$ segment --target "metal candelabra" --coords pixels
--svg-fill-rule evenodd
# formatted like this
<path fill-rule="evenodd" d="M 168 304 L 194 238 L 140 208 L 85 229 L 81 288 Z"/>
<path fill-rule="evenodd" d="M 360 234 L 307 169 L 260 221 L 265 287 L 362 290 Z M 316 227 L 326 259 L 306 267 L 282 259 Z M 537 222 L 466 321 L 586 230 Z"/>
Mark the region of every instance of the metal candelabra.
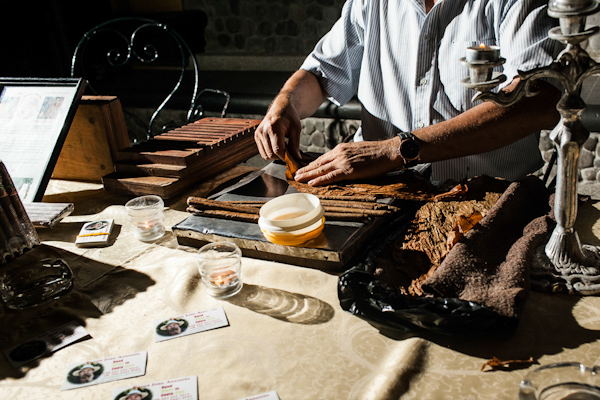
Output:
<path fill-rule="evenodd" d="M 557 224 L 547 244 L 536 250 L 532 264 L 531 275 L 532 285 L 547 290 L 588 295 L 600 294 L 600 247 L 581 244 L 574 226 L 577 214 L 577 199 L 578 161 L 580 149 L 589 136 L 589 132 L 581 122 L 580 117 L 586 105 L 580 96 L 581 85 L 587 77 L 600 72 L 600 67 L 579 44 L 599 32 L 599 27 L 585 29 L 586 17 L 597 12 L 600 8 L 598 0 L 550 0 L 548 10 L 549 16 L 559 19 L 560 25 L 550 30 L 547 37 L 564 43 L 565 48 L 550 65 L 519 73 L 520 81 L 510 93 L 503 92 L 493 93 L 492 89 L 506 80 L 505 76 L 492 70 L 506 60 L 492 54 L 490 47 L 483 47 L 479 50 L 470 47 L 465 58 L 460 60 L 470 68 L 470 77 L 463 80 L 462 85 L 479 91 L 472 100 L 490 101 L 504 107 L 513 105 L 524 96 L 532 96 L 536 94 L 530 85 L 537 79 L 544 77 L 559 79 L 565 91 L 556 106 L 562 118 L 549 136 L 555 144 L 558 155 L 554 213 Z"/>

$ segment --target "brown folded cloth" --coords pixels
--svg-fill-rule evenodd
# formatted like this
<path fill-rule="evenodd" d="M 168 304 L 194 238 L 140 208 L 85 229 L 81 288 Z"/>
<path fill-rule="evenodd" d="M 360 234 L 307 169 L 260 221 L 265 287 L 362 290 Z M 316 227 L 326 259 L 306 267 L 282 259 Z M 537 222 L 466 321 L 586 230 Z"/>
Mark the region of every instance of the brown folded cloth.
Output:
<path fill-rule="evenodd" d="M 531 257 L 536 248 L 546 243 L 554 226 L 550 194 L 548 190 L 538 178 L 531 176 L 511 184 L 498 201 L 475 227 L 467 232 L 462 240 L 453 247 L 431 277 L 427 278 L 423 284 L 424 290 L 437 296 L 455 298 L 474 302 L 488 307 L 502 316 L 515 317 L 529 290 L 529 269 Z"/>

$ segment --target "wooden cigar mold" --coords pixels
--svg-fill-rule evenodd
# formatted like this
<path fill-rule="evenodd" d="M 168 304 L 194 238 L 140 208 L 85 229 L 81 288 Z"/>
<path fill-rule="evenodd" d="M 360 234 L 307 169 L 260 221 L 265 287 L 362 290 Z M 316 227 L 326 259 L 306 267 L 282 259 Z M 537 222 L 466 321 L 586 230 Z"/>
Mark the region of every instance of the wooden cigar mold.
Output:
<path fill-rule="evenodd" d="M 155 194 L 165 199 L 173 197 L 194 184 L 223 172 L 259 153 L 254 141 L 254 132 L 261 120 L 229 118 L 205 118 L 176 129 L 157 135 L 145 142 L 118 150 L 114 164 L 115 172 L 103 177 L 102 179 L 105 190 L 135 195 Z"/>

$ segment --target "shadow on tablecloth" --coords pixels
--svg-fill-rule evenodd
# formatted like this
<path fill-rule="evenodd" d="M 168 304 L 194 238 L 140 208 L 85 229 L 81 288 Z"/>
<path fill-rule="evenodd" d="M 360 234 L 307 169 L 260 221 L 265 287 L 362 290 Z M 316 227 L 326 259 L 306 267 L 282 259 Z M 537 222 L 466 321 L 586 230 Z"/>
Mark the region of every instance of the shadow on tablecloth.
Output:
<path fill-rule="evenodd" d="M 137 271 L 99 262 L 64 250 L 42 245 L 33 249 L 11 262 L 1 267 L 0 271 L 10 268 L 16 268 L 31 261 L 50 257 L 63 259 L 72 269 L 74 276 L 74 288 L 62 298 L 37 307 L 23 310 L 10 310 L 0 301 L 0 350 L 9 349 L 70 322 L 75 321 L 85 328 L 87 319 L 100 317 L 111 312 L 116 307 L 135 297 L 139 293 L 145 291 L 156 282 L 148 276 Z M 25 376 L 29 370 L 33 369 L 39 365 L 39 360 L 30 362 L 20 369 L 14 369 L 3 355 L 0 359 L 0 380 L 8 377 L 17 378 Z"/>
<path fill-rule="evenodd" d="M 244 286 L 239 294 L 226 300 L 232 304 L 246 308 L 257 313 L 263 314 L 282 321 L 298 324 L 309 325 L 321 324 L 330 321 L 333 317 L 335 312 L 332 306 L 325 302 L 313 297 L 258 285 L 254 285 L 244 284 Z"/>

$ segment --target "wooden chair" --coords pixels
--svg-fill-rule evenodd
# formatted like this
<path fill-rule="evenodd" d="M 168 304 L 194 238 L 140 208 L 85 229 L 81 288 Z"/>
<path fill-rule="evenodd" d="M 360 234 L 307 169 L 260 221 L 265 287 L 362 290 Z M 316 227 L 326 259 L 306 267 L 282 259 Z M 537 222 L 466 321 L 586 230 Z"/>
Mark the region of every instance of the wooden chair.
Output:
<path fill-rule="evenodd" d="M 199 91 L 199 70 L 197 61 L 189 46 L 179 34 L 167 25 L 151 19 L 136 17 L 127 17 L 114 19 L 98 25 L 85 33 L 77 45 L 72 58 L 71 69 L 71 77 L 82 77 L 88 81 L 88 88 L 94 95 L 116 95 L 121 101 L 123 107 L 139 107 L 154 110 L 148 122 L 143 121 L 140 117 L 134 116 L 142 125 L 145 130 L 145 136 L 142 140 L 147 140 L 155 135 L 202 118 L 205 114 L 199 99 L 205 94 L 218 95 L 222 100 L 221 118 L 225 116 L 230 102 L 230 94 L 219 89 L 205 88 Z M 170 121 L 162 126 L 158 126 L 157 119 L 167 106 L 174 109 L 187 110 L 184 120 L 178 122 Z M 132 143 L 140 141 L 139 137 L 130 133 Z"/>

